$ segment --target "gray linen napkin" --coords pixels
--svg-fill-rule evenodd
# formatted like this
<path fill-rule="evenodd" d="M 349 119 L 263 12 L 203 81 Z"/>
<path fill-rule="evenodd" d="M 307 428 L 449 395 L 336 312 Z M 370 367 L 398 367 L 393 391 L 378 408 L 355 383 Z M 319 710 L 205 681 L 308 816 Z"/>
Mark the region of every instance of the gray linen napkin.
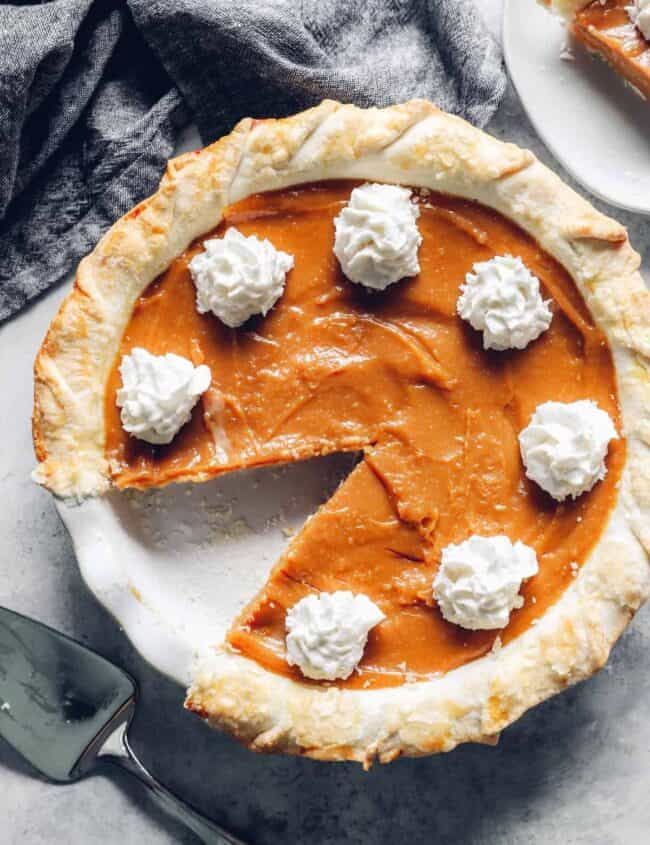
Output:
<path fill-rule="evenodd" d="M 363 105 L 384 105 L 422 96 L 482 127 L 489 120 L 504 93 L 505 79 L 499 49 L 484 27 L 472 0 L 129 0 L 54 0 L 37 5 L 0 5 L 0 321 L 8 317 L 67 273 L 115 220 L 155 188 L 181 128 L 193 118 L 205 144 L 222 135 L 242 116 L 283 116 L 330 97 Z"/>

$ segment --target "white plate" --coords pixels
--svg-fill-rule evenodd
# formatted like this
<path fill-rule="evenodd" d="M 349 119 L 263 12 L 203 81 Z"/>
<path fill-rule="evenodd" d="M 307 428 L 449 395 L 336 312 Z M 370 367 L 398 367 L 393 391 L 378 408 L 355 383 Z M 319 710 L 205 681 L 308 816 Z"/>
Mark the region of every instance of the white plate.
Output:
<path fill-rule="evenodd" d="M 574 61 L 567 61 L 560 58 L 567 40 L 567 33 L 561 21 L 549 13 L 534 0 L 504 0 L 503 47 L 509 74 L 530 119 L 542 139 L 565 168 L 589 191 L 608 203 L 637 213 L 650 214 L 650 105 L 633 92 L 609 67 L 577 45 L 572 50 Z"/>
<path fill-rule="evenodd" d="M 353 465 L 353 456 L 337 455 L 282 467 L 242 471 L 199 485 L 173 485 L 158 491 L 116 493 L 75 506 L 58 503 L 59 512 L 72 537 L 82 576 L 98 599 L 113 614 L 139 652 L 160 671 L 186 686 L 196 653 L 221 640 L 242 606 L 254 597 L 291 536 L 331 493 Z"/>

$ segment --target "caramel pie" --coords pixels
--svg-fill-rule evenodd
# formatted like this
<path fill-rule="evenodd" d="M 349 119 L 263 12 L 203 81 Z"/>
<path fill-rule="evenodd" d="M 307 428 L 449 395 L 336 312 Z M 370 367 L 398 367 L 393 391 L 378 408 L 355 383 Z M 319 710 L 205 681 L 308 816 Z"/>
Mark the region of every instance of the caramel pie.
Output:
<path fill-rule="evenodd" d="M 547 5 L 556 9 L 568 18 L 570 31 L 577 41 L 605 61 L 621 76 L 646 100 L 650 99 L 650 42 L 633 20 L 631 12 L 634 6 L 633 0 L 541 0 Z"/>
<path fill-rule="evenodd" d="M 279 750 L 319 758 L 373 761 L 450 749 L 462 741 L 494 742 L 500 730 L 536 703 L 596 671 L 648 591 L 650 465 L 647 417 L 650 401 L 650 302 L 624 229 L 592 208 L 526 151 L 504 144 L 421 100 L 382 110 L 363 110 L 330 102 L 284 120 L 242 121 L 229 135 L 206 149 L 171 160 L 158 192 L 116 223 L 79 267 L 75 286 L 50 328 L 37 359 L 34 422 L 38 480 L 62 498 L 100 495 L 111 488 L 148 488 L 180 481 L 198 482 L 245 467 L 277 464 L 340 451 L 358 451 L 360 460 L 329 501 L 308 521 L 207 661 L 198 670 L 186 706 L 256 750 Z M 418 271 L 380 291 L 350 282 L 333 250 L 336 220 L 357 186 L 369 182 L 409 188 L 419 231 Z M 446 619 L 431 589 L 444 551 L 474 536 L 505 536 L 532 549 L 539 569 L 525 581 L 505 627 L 473 630 Z M 589 491 L 558 501 L 526 475 L 519 437 L 543 403 L 595 403 L 621 435 L 611 440 L 602 472 Z M 199 313 L 190 264 L 208 242 L 235 229 L 293 258 L 282 293 L 269 311 L 231 329 L 211 313 Z M 137 348 L 158 356 L 173 353 L 210 370 L 211 382 L 172 441 L 155 446 L 126 432 L 117 399 L 124 378 L 119 366 Z M 459 291 L 473 269 L 500 256 L 515 256 L 538 281 L 550 315 L 533 342 L 506 350 L 485 349 L 480 334 L 458 315 Z M 287 655 L 288 614 L 303 600 L 342 591 L 368 597 L 379 612 L 353 673 L 333 678 L 305 674 Z"/>

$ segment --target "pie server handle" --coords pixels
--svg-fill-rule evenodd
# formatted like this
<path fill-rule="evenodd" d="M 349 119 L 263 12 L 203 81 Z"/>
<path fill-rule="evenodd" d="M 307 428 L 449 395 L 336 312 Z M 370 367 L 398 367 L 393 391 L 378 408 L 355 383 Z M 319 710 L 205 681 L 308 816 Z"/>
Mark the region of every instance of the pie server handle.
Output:
<path fill-rule="evenodd" d="M 97 757 L 102 760 L 117 765 L 136 777 L 146 789 L 148 794 L 161 809 L 194 832 L 207 845 L 247 845 L 243 841 L 223 829 L 208 819 L 157 781 L 139 760 L 129 742 L 127 733 L 128 723 L 124 723 L 107 739 Z"/>

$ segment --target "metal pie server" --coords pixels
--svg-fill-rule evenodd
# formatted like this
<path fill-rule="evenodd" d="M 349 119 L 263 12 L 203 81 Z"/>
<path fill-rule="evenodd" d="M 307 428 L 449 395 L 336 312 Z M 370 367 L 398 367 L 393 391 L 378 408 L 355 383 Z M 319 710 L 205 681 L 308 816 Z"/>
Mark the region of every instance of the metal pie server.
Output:
<path fill-rule="evenodd" d="M 129 675 L 96 653 L 42 624 L 0 607 L 0 735 L 47 778 L 60 783 L 71 782 L 87 775 L 98 761 L 106 761 L 120 766 L 138 778 L 159 805 L 210 845 L 245 845 L 241 841 L 210 821 L 155 780 L 134 754 L 128 739 L 128 729 L 135 710 L 137 687 Z"/>

